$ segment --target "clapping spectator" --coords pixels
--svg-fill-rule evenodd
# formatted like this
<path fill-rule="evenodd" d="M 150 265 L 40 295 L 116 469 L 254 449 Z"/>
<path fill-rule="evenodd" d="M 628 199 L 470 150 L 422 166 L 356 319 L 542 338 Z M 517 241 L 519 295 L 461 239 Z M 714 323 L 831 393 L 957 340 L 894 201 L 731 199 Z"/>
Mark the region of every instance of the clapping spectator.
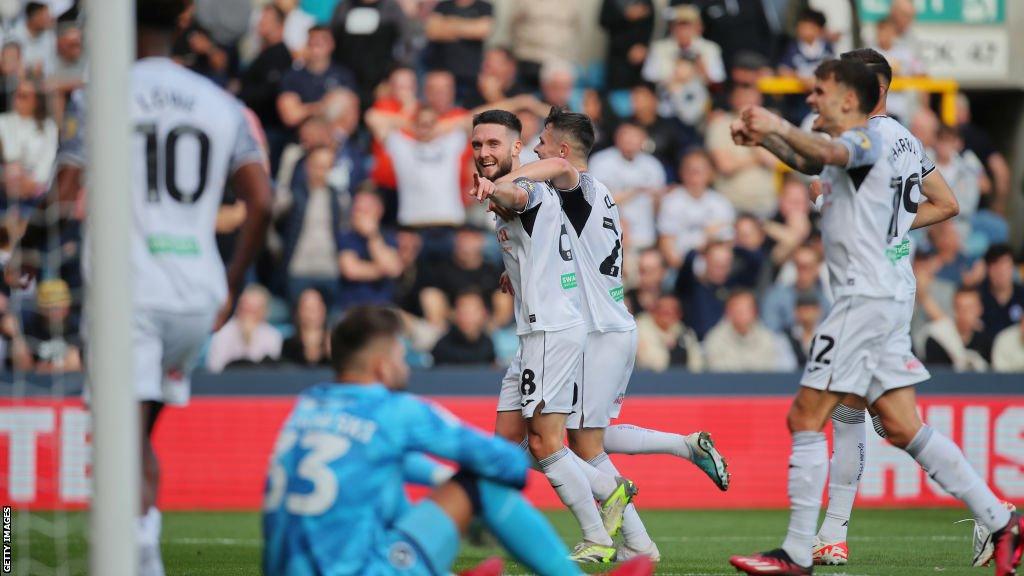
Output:
<path fill-rule="evenodd" d="M 650 0 L 604 0 L 601 6 L 600 17 L 600 25 L 608 32 L 608 42 L 605 60 L 606 71 L 605 84 L 609 90 L 631 88 L 641 82 L 641 70 L 647 56 L 654 25 L 654 3 Z"/>
<path fill-rule="evenodd" d="M 803 245 L 809 238 L 813 229 L 810 210 L 811 204 L 807 185 L 798 177 L 789 172 L 783 182 L 776 214 L 769 220 L 764 223 L 764 231 L 768 238 L 768 248 L 771 261 L 775 266 L 782 266 L 799 246 Z"/>
<path fill-rule="evenodd" d="M 1016 324 L 1008 327 L 999 332 L 994 341 L 992 353 L 992 367 L 997 372 L 1024 372 L 1024 317 Z"/>
<path fill-rule="evenodd" d="M 8 185 L 7 194 L 9 198 L 33 199 L 43 192 L 50 179 L 57 151 L 58 131 L 56 123 L 47 114 L 45 96 L 37 82 L 24 78 L 15 89 L 12 110 L 0 114 L 0 140 L 5 168 L 8 172 L 5 179 Z"/>
<path fill-rule="evenodd" d="M 287 134 L 277 106 L 277 100 L 282 88 L 282 81 L 292 68 L 292 55 L 284 41 L 284 13 L 275 4 L 267 4 L 260 13 L 257 28 L 261 46 L 260 52 L 241 76 L 241 89 L 238 97 L 257 115 L 265 131 L 270 149 L 270 156 L 275 174 L 278 159 L 282 151 Z"/>
<path fill-rule="evenodd" d="M 281 119 L 286 128 L 293 129 L 311 116 L 320 115 L 325 116 L 330 122 L 336 112 L 331 105 L 333 95 L 340 89 L 345 88 L 355 90 L 355 79 L 350 71 L 332 63 L 331 56 L 334 46 L 334 40 L 329 30 L 321 26 L 316 26 L 310 29 L 304 59 L 284 76 L 281 83 L 281 92 L 277 99 L 277 108 Z"/>
<path fill-rule="evenodd" d="M 468 289 L 459 293 L 455 300 L 452 325 L 448 332 L 435 345 L 432 353 L 435 365 L 493 365 L 496 359 L 494 345 L 486 331 L 488 320 L 488 312 L 482 294 L 472 289 Z"/>
<path fill-rule="evenodd" d="M 728 199 L 738 211 L 751 213 L 766 218 L 774 213 L 777 201 L 774 174 L 777 160 L 763 148 L 738 146 L 733 142 L 729 126 L 736 118 L 739 112 L 747 107 L 762 105 L 762 95 L 755 85 L 735 84 L 730 93 L 730 111 L 719 114 L 709 122 L 706 137 L 707 149 L 713 159 L 718 176 L 714 188 Z"/>
<path fill-rule="evenodd" d="M 196 9 L 195 4 L 189 4 L 179 17 L 178 24 L 178 34 L 171 49 L 171 55 L 177 62 L 223 86 L 227 84 L 230 60 L 228 53 L 212 39 L 208 31 L 203 28 L 196 17 Z"/>
<path fill-rule="evenodd" d="M 29 312 L 19 336 L 12 343 L 11 354 L 14 367 L 23 371 L 47 374 L 78 372 L 82 370 L 81 344 L 78 315 L 74 310 L 69 285 L 62 279 L 53 279 L 40 282 L 37 293 L 37 311 Z"/>
<path fill-rule="evenodd" d="M 723 316 L 726 297 L 731 290 L 738 288 L 752 288 L 756 280 L 756 274 L 750 275 L 750 267 L 736 261 L 736 253 L 746 258 L 746 252 L 735 250 L 730 242 L 709 242 L 701 252 L 691 251 L 685 258 L 676 280 L 675 292 L 682 302 L 688 325 L 692 327 L 702 340 L 708 332 Z"/>
<path fill-rule="evenodd" d="M 212 337 L 207 358 L 207 370 L 218 374 L 231 364 L 246 365 L 258 364 L 279 359 L 282 347 L 282 335 L 266 321 L 270 297 L 269 292 L 261 286 L 253 284 L 247 287 L 239 298 L 238 305 L 233 317 Z"/>
<path fill-rule="evenodd" d="M 780 354 L 786 347 L 781 346 L 779 337 L 758 321 L 757 303 L 754 294 L 748 291 L 741 290 L 731 293 L 726 303 L 724 317 L 707 335 L 704 342 L 704 347 L 709 370 L 716 372 L 764 372 L 788 369 L 787 360 L 792 363 L 791 357 Z"/>
<path fill-rule="evenodd" d="M 401 61 L 399 49 L 405 41 L 408 30 L 407 18 L 398 0 L 343 0 L 338 3 L 331 20 L 330 28 L 334 37 L 333 61 L 352 71 L 359 86 L 361 100 L 365 105 L 372 101 L 373 92 L 385 77 L 396 61 Z"/>
<path fill-rule="evenodd" d="M 493 6 L 484 0 L 442 0 L 427 19 L 425 26 L 427 38 L 432 42 L 428 47 L 428 67 L 450 71 L 455 77 L 458 99 L 463 100 L 476 91 L 477 77 L 480 72 L 483 58 L 483 43 L 493 32 Z"/>
<path fill-rule="evenodd" d="M 397 243 L 393 235 L 380 229 L 380 224 L 384 211 L 383 203 L 377 193 L 371 189 L 365 189 L 356 193 L 352 203 L 349 222 L 350 230 L 340 234 L 338 242 L 341 283 L 339 292 L 340 308 L 344 310 L 360 304 L 382 304 L 391 302 L 396 278 L 402 274 L 402 262 L 396 249 Z"/>
<path fill-rule="evenodd" d="M 657 41 L 652 44 L 642 71 L 643 78 L 662 87 L 671 82 L 677 73 L 677 64 L 681 61 L 690 62 L 695 66 L 698 78 L 704 84 L 720 84 L 726 80 L 726 70 L 719 45 L 701 36 L 703 30 L 699 11 L 695 6 L 683 5 L 673 9 L 670 15 L 671 33 L 669 37 Z"/>
<path fill-rule="evenodd" d="M 50 74 L 54 69 L 56 62 L 56 37 L 54 31 L 54 20 L 49 7 L 45 2 L 28 1 L 24 6 L 24 18 L 11 34 L 11 40 L 21 45 L 22 59 L 26 71 L 36 76 L 42 76 Z"/>
<path fill-rule="evenodd" d="M 282 343 L 281 360 L 304 367 L 326 366 L 330 364 L 329 344 L 330 340 L 327 328 L 327 309 L 321 293 L 314 289 L 307 289 L 300 294 L 296 307 L 294 321 L 295 333 Z"/>
<path fill-rule="evenodd" d="M 806 9 L 799 15 L 796 25 L 796 37 L 789 44 L 784 52 L 779 65 L 781 75 L 795 76 L 809 84 L 813 83 L 815 69 L 824 61 L 836 57 L 833 48 L 825 34 L 826 19 L 824 14 L 816 10 Z"/>
<path fill-rule="evenodd" d="M 679 173 L 682 185 L 672 188 L 661 201 L 658 218 L 659 245 L 670 268 L 678 268 L 691 250 L 700 249 L 709 240 L 728 240 L 732 238 L 735 213 L 727 199 L 709 187 L 715 175 L 708 154 L 700 149 L 693 149 L 685 155 L 680 163 Z"/>
<path fill-rule="evenodd" d="M 638 345 L 637 349 L 636 368 L 643 370 L 664 371 L 670 366 L 682 366 L 691 372 L 702 372 L 705 364 L 701 348 L 695 332 L 682 322 L 682 308 L 678 300 L 670 294 L 661 294 L 655 300 L 650 310 L 639 314 L 637 318 Z"/>
<path fill-rule="evenodd" d="M 657 300 L 663 293 L 667 273 L 666 266 L 663 256 L 657 249 L 649 248 L 640 252 L 637 258 L 636 275 L 636 280 L 632 287 L 627 291 L 625 300 L 630 311 L 636 316 L 646 312 L 651 312 Z"/>
<path fill-rule="evenodd" d="M 1024 318 L 1024 285 L 1014 280 L 1014 260 L 1009 246 L 1003 244 L 990 247 L 986 253 L 984 259 L 986 266 L 986 276 L 979 290 L 983 307 L 982 318 L 985 332 L 992 337 L 1009 327 L 1018 323 Z"/>
<path fill-rule="evenodd" d="M 968 288 L 961 288 L 956 292 L 953 303 L 954 314 L 951 322 L 947 316 L 931 323 L 926 330 L 928 335 L 925 345 L 925 360 L 928 364 L 952 366 L 956 371 L 986 371 L 991 358 L 993 342 L 992 336 L 982 331 L 982 304 L 978 291 Z"/>
<path fill-rule="evenodd" d="M 802 246 L 795 251 L 792 257 L 795 270 L 795 282 L 790 283 L 777 282 L 764 294 L 762 302 L 762 320 L 769 329 L 780 332 L 788 329 L 797 323 L 796 311 L 797 303 L 800 299 L 815 300 L 820 311 L 827 312 L 829 308 L 821 273 L 821 259 L 818 251 L 809 246 Z"/>
<path fill-rule="evenodd" d="M 632 234 L 630 240 L 632 249 L 637 250 L 655 246 L 657 241 L 655 229 L 655 211 L 657 199 L 665 188 L 666 176 L 661 163 L 653 156 L 642 150 L 648 135 L 643 128 L 633 123 L 627 122 L 620 125 L 615 134 L 615 146 L 594 154 L 590 160 L 590 170 L 596 178 L 607 186 L 619 208 L 622 217 L 626 222 Z"/>

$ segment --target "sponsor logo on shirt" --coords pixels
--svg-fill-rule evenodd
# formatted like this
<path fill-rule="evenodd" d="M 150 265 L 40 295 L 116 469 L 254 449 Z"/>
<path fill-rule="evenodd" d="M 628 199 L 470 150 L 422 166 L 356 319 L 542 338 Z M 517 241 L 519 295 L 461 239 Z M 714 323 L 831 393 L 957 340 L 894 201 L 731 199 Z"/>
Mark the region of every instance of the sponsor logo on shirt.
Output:
<path fill-rule="evenodd" d="M 153 235 L 146 238 L 148 249 L 151 254 L 156 255 L 162 255 L 167 254 L 179 256 L 198 256 L 200 253 L 199 243 L 195 238 L 184 236 L 158 235 Z"/>
<path fill-rule="evenodd" d="M 905 238 L 899 245 L 890 247 L 885 250 L 885 254 L 890 263 L 894 264 L 898 261 L 910 255 L 910 242 L 908 238 Z"/>
<path fill-rule="evenodd" d="M 609 293 L 614 302 L 619 302 L 623 301 L 624 297 L 624 288 L 621 286 L 610 289 Z"/>
<path fill-rule="evenodd" d="M 560 278 L 561 282 L 561 287 L 566 290 L 578 287 L 577 280 L 575 273 L 565 273 L 567 274 L 562 274 Z"/>

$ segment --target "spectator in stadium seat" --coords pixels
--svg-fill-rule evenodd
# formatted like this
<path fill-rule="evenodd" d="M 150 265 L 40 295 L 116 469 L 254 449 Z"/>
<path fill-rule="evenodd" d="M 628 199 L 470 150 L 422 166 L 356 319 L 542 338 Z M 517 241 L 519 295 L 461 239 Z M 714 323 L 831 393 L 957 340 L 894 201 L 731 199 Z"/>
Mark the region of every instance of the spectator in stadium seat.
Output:
<path fill-rule="evenodd" d="M 178 33 L 171 50 L 172 59 L 193 71 L 206 77 L 224 87 L 228 79 L 230 59 L 228 52 L 214 41 L 209 33 L 199 22 L 196 16 L 196 9 L 195 4 L 189 4 L 178 20 Z"/>
<path fill-rule="evenodd" d="M 384 210 L 383 204 L 378 194 L 370 187 L 357 192 L 353 198 L 349 223 L 350 230 L 340 233 L 338 241 L 339 249 L 339 265 L 341 281 L 339 292 L 340 307 L 342 311 L 360 304 L 383 304 L 391 302 L 394 290 L 394 281 L 402 274 L 402 261 L 396 248 L 397 243 L 393 234 L 381 230 L 380 225 Z"/>
<path fill-rule="evenodd" d="M 895 23 L 890 17 L 886 17 L 876 23 L 875 43 L 873 47 L 886 58 L 892 68 L 894 76 L 916 76 L 924 73 L 924 65 L 916 54 L 906 45 L 898 42 L 899 36 Z"/>
<path fill-rule="evenodd" d="M 796 301 L 794 311 L 794 322 L 786 329 L 784 333 L 789 343 L 798 367 L 803 368 L 807 361 L 807 357 L 818 323 L 822 317 L 822 302 L 815 295 L 799 295 Z"/>
<path fill-rule="evenodd" d="M 703 27 L 698 9 L 690 4 L 674 8 L 670 13 L 671 36 L 652 43 L 641 74 L 645 80 L 663 86 L 672 81 L 677 72 L 677 63 L 681 60 L 692 62 L 704 84 L 720 84 L 726 80 L 726 70 L 719 45 L 703 37 Z"/>
<path fill-rule="evenodd" d="M 700 3 L 705 37 L 720 46 L 726 69 L 730 69 L 738 54 L 745 52 L 757 53 L 774 62 L 776 58 L 776 47 L 781 29 L 781 22 L 776 21 L 773 14 L 766 9 L 762 1 L 705 0 Z"/>
<path fill-rule="evenodd" d="M 6 41 L 0 50 L 0 109 L 5 111 L 10 109 L 14 91 L 18 83 L 25 73 L 22 58 L 22 51 L 18 42 Z"/>
<path fill-rule="evenodd" d="M 6 175 L 8 197 L 16 199 L 32 199 L 43 193 L 52 173 L 58 144 L 58 131 L 56 123 L 47 115 L 45 95 L 40 84 L 27 78 L 19 82 L 13 94 L 13 104 L 11 110 L 0 114 L 0 142 L 5 170 L 13 171 Z M 15 172 L 22 176 L 14 177 Z"/>
<path fill-rule="evenodd" d="M 269 292 L 261 286 L 253 284 L 243 290 L 233 317 L 212 337 L 207 355 L 207 369 L 211 372 L 218 373 L 233 364 L 239 366 L 258 364 L 279 359 L 282 347 L 282 335 L 266 321 L 270 296 Z"/>
<path fill-rule="evenodd" d="M 398 0 L 341 0 L 338 4 L 331 18 L 330 27 L 334 37 L 333 61 L 353 72 L 360 89 L 360 98 L 365 106 L 372 102 L 374 90 L 385 78 L 395 62 L 402 61 L 400 50 L 408 33 L 409 24 Z"/>
<path fill-rule="evenodd" d="M 627 89 L 638 85 L 642 80 L 641 71 L 648 53 L 648 49 L 653 31 L 655 6 L 652 0 L 632 0 L 625 2 L 621 0 L 604 0 L 601 6 L 599 21 L 608 34 L 608 41 L 605 59 L 605 86 L 607 90 Z"/>
<path fill-rule="evenodd" d="M 721 319 L 724 312 L 726 296 L 731 289 L 753 287 L 756 278 L 749 275 L 746 266 L 737 265 L 737 271 L 733 271 L 737 254 L 744 256 L 745 252 L 735 251 L 730 242 L 709 242 L 701 252 L 691 251 L 685 258 L 676 280 L 675 293 L 681 300 L 688 325 L 694 329 L 699 338 L 703 339 L 711 328 Z"/>
<path fill-rule="evenodd" d="M 709 123 L 706 135 L 706 146 L 713 160 L 718 177 L 714 188 L 728 198 L 737 211 L 751 213 L 767 219 L 775 212 L 777 202 L 774 173 L 777 160 L 763 148 L 741 147 L 733 142 L 729 127 L 739 111 L 749 106 L 757 106 L 762 104 L 761 92 L 754 86 L 735 84 L 730 93 L 730 111 L 717 114 Z"/>
<path fill-rule="evenodd" d="M 954 313 L 952 320 L 945 316 L 929 324 L 926 329 L 927 337 L 925 345 L 925 362 L 929 364 L 951 366 L 958 371 L 987 371 L 991 358 L 993 342 L 992 336 L 985 333 L 982 328 L 982 303 L 977 291 L 970 288 L 959 288 L 955 294 L 953 304 Z"/>
<path fill-rule="evenodd" d="M 475 108 L 485 104 L 498 102 L 505 99 L 527 93 L 528 89 L 519 84 L 517 74 L 517 64 L 514 56 L 507 48 L 499 47 L 491 47 L 484 53 L 480 71 L 476 79 L 475 89 L 463 105 L 469 108 Z"/>
<path fill-rule="evenodd" d="M 696 333 L 682 322 L 683 315 L 681 306 L 678 300 L 670 294 L 659 294 L 650 309 L 637 315 L 637 343 L 636 369 L 660 372 L 671 366 L 682 366 L 690 372 L 702 372 L 705 366 L 704 357 Z"/>
<path fill-rule="evenodd" d="M 547 105 L 554 107 L 563 107 L 572 108 L 575 85 L 577 80 L 575 68 L 569 61 L 561 59 L 550 59 L 541 66 L 539 76 L 541 100 Z"/>
<path fill-rule="evenodd" d="M 590 170 L 594 177 L 607 186 L 619 208 L 622 219 L 627 222 L 631 232 L 632 250 L 639 250 L 655 246 L 657 242 L 655 227 L 655 205 L 665 188 L 666 178 L 664 169 L 658 159 L 642 150 L 648 135 L 643 128 L 632 122 L 624 122 L 617 128 L 615 136 L 615 146 L 594 154 L 590 160 Z"/>
<path fill-rule="evenodd" d="M 443 248 L 436 245 L 426 246 L 431 241 L 425 238 L 425 247 L 443 254 L 450 250 L 450 234 L 442 231 L 465 223 L 465 213 L 460 186 L 460 177 L 463 165 L 462 160 L 468 139 L 463 122 L 456 120 L 439 122 L 437 112 L 425 106 L 416 112 L 415 120 L 411 127 L 404 116 L 371 110 L 367 113 L 365 119 L 377 140 L 381 142 L 394 163 L 398 196 L 398 225 L 436 230 L 429 233 L 448 246 Z"/>
<path fill-rule="evenodd" d="M 494 345 L 486 330 L 488 322 L 488 314 L 483 295 L 471 288 L 461 291 L 454 301 L 454 309 L 451 326 L 448 331 L 437 343 L 432 352 L 435 365 L 494 365 L 496 358 Z"/>
<path fill-rule="evenodd" d="M 708 240 L 730 240 L 733 234 L 732 227 L 736 217 L 734 209 L 727 199 L 710 188 L 714 173 L 710 157 L 703 149 L 693 149 L 684 156 L 679 164 L 680 185 L 673 188 L 661 200 L 658 217 L 659 246 L 669 266 L 677 269 L 691 250 L 700 250 Z"/>
<path fill-rule="evenodd" d="M 238 97 L 256 113 L 267 136 L 273 173 L 276 173 L 278 162 L 287 137 L 287 132 L 277 107 L 277 102 L 281 89 L 283 79 L 291 69 L 293 56 L 283 41 L 284 33 L 284 13 L 276 5 L 268 4 L 261 9 L 257 30 L 261 45 L 261 51 L 241 75 L 241 89 Z"/>
<path fill-rule="evenodd" d="M 1011 325 L 999 332 L 994 341 L 992 353 L 992 368 L 997 372 L 1024 372 L 1024 317 L 1015 325 Z"/>
<path fill-rule="evenodd" d="M 824 61 L 835 57 L 834 49 L 826 36 L 826 16 L 821 12 L 809 8 L 802 11 L 797 19 L 795 37 L 786 48 L 780 60 L 779 67 L 780 76 L 796 76 L 808 84 L 813 84 L 814 72 L 818 65 Z"/>
<path fill-rule="evenodd" d="M 420 105 L 418 98 L 419 86 L 416 72 L 411 68 L 399 65 L 391 71 L 366 117 L 377 114 L 384 114 L 398 116 L 411 123 Z M 381 191 L 395 192 L 397 185 L 393 163 L 385 148 L 383 141 L 379 140 L 370 130 L 374 137 L 372 145 L 373 165 L 371 177 Z"/>
<path fill-rule="evenodd" d="M 987 132 L 982 128 L 972 122 L 970 104 L 966 96 L 962 93 L 957 96 L 956 102 L 957 124 L 964 142 L 965 150 L 973 152 L 978 159 L 982 161 L 992 182 L 992 194 L 982 199 L 981 207 L 989 209 L 1000 215 L 1006 215 L 1007 203 L 1009 199 L 1011 184 L 1011 172 L 1005 156 L 996 148 Z"/>
<path fill-rule="evenodd" d="M 295 311 L 294 323 L 295 333 L 283 342 L 281 356 L 282 361 L 306 367 L 326 366 L 330 364 L 329 345 L 330 338 L 327 328 L 327 309 L 320 292 L 314 289 L 307 289 L 299 296 Z"/>
<path fill-rule="evenodd" d="M 673 119 L 679 123 L 683 129 L 684 145 L 703 145 L 703 136 L 699 130 L 703 126 L 710 104 L 710 93 L 694 62 L 681 57 L 676 63 L 669 79 L 658 84 L 659 98 L 658 112 L 660 116 Z"/>
<path fill-rule="evenodd" d="M 68 285 L 63 279 L 53 279 L 40 282 L 36 297 L 37 310 L 26 313 L 20 335 L 13 340 L 11 350 L 13 365 L 18 370 L 43 374 L 78 372 L 82 370 L 81 343 L 78 314 L 74 310 L 71 293 Z"/>
<path fill-rule="evenodd" d="M 801 178 L 789 172 L 784 179 L 778 202 L 778 210 L 772 218 L 764 222 L 764 230 L 767 237 L 766 248 L 773 266 L 782 267 L 790 258 L 795 250 L 808 240 L 814 228 L 811 218 L 811 206 L 808 187 Z"/>
<path fill-rule="evenodd" d="M 974 287 L 984 279 L 984 266 L 982 262 L 973 260 L 963 253 L 962 239 L 959 231 L 952 219 L 928 227 L 928 238 L 933 246 L 942 265 L 937 273 L 938 277 L 958 285 L 963 284 Z"/>
<path fill-rule="evenodd" d="M 631 288 L 627 291 L 625 300 L 628 308 L 636 316 L 642 313 L 652 311 L 658 297 L 662 295 L 664 289 L 667 272 L 664 257 L 656 248 L 647 248 L 638 254 L 637 260 L 636 279 Z"/>
<path fill-rule="evenodd" d="M 759 372 L 776 371 L 790 368 L 786 363 L 796 363 L 791 357 L 780 352 L 789 352 L 787 343 L 781 341 L 780 337 L 759 322 L 756 298 L 752 292 L 740 290 L 730 294 L 726 302 L 724 317 L 716 326 L 709 331 L 704 341 L 704 348 L 709 371 L 718 372 Z"/>
<path fill-rule="evenodd" d="M 317 26 L 310 29 L 304 60 L 285 74 L 281 83 L 281 92 L 277 100 L 277 106 L 280 117 L 286 128 L 294 129 L 308 117 L 321 114 L 331 120 L 332 114 L 330 99 L 335 90 L 344 88 L 356 90 L 355 80 L 351 72 L 347 69 L 332 63 L 331 54 L 334 47 L 334 40 L 329 30 L 324 27 Z"/>
<path fill-rule="evenodd" d="M 792 259 L 796 272 L 793 284 L 777 282 L 773 284 L 763 296 L 761 310 L 762 321 L 771 330 L 778 332 L 784 331 L 796 325 L 798 319 L 796 313 L 797 302 L 802 299 L 813 299 L 817 304 L 820 312 L 827 313 L 829 306 L 822 281 L 820 254 L 813 248 L 807 245 L 799 247 L 793 254 Z"/>
<path fill-rule="evenodd" d="M 424 316 L 421 304 L 420 292 L 428 275 L 426 267 L 421 268 L 418 264 L 419 256 L 423 247 L 423 240 L 415 230 L 401 228 L 396 231 L 396 241 L 398 253 L 402 264 L 402 274 L 396 280 L 393 300 L 398 307 L 413 316 L 420 317 Z"/>
<path fill-rule="evenodd" d="M 481 230 L 466 227 L 456 230 L 451 258 L 440 261 L 424 270 L 420 300 L 424 318 L 433 324 L 442 325 L 449 316 L 458 293 L 470 288 L 484 298 L 489 310 L 494 314 L 495 326 L 502 326 L 511 321 L 513 312 L 512 298 L 500 290 L 499 283 L 501 268 L 485 260 L 484 253 L 486 238 Z"/>
<path fill-rule="evenodd" d="M 1024 318 L 1024 285 L 1014 280 L 1014 261 L 1012 251 L 1008 245 L 1002 244 L 990 247 L 986 253 L 984 259 L 986 266 L 986 277 L 979 289 L 983 306 L 983 317 L 984 331 L 992 337 Z"/>
<path fill-rule="evenodd" d="M 541 66 L 553 57 L 575 63 L 579 55 L 579 39 L 581 35 L 582 0 L 517 0 L 506 4 L 509 12 L 503 16 L 508 28 L 509 45 L 516 58 L 519 82 L 530 91 L 540 87 Z"/>
<path fill-rule="evenodd" d="M 30 1 L 24 4 L 24 17 L 19 24 L 11 33 L 10 40 L 18 43 L 21 47 L 23 63 L 26 71 L 31 74 L 42 77 L 51 73 L 56 65 L 56 37 L 54 31 L 54 21 L 48 5 L 44 2 Z"/>
<path fill-rule="evenodd" d="M 699 137 L 695 132 L 684 134 L 684 127 L 676 120 L 660 116 L 658 112 L 658 97 L 650 87 L 642 84 L 635 87 L 629 92 L 633 113 L 631 121 L 647 130 L 648 141 L 644 148 L 659 160 L 667 174 L 675 175 L 684 149 L 698 142 Z"/>
<path fill-rule="evenodd" d="M 936 274 L 942 265 L 936 253 L 931 250 L 919 249 L 914 253 L 913 268 L 917 286 L 916 293 L 915 309 L 911 322 L 911 335 L 915 352 L 920 357 L 924 357 L 928 324 L 953 314 L 953 299 L 959 284 L 936 277 Z"/>
<path fill-rule="evenodd" d="M 56 93 L 55 104 L 62 113 L 64 101 L 72 91 L 83 86 L 86 74 L 86 63 L 83 57 L 83 45 L 81 29 L 73 23 L 65 23 L 58 26 L 56 45 L 56 55 L 54 68 L 47 78 L 47 85 Z M 55 109 L 55 117 L 61 118 L 62 114 L 57 114 Z"/>
<path fill-rule="evenodd" d="M 297 58 L 301 58 L 308 44 L 309 31 L 316 25 L 315 19 L 300 7 L 298 0 L 273 0 L 272 5 L 278 9 L 284 16 L 282 21 L 283 29 L 282 40 L 290 52 Z"/>
<path fill-rule="evenodd" d="M 292 306 L 296 306 L 300 295 L 310 287 L 318 290 L 331 309 L 337 306 L 339 269 L 338 264 L 339 246 L 338 239 L 345 213 L 351 202 L 348 190 L 337 190 L 327 181 L 335 159 L 334 151 L 328 147 L 319 147 L 312 150 L 301 164 L 285 194 L 286 209 L 278 205 L 278 211 L 285 210 L 281 229 L 283 248 L 282 263 L 287 271 L 287 295 Z"/>
<path fill-rule="evenodd" d="M 427 63 L 429 68 L 448 70 L 454 75 L 458 100 L 463 101 L 475 92 L 483 58 L 483 42 L 493 33 L 493 8 L 490 3 L 482 0 L 442 0 L 428 17 L 425 25 L 426 37 L 432 42 L 427 48 Z"/>

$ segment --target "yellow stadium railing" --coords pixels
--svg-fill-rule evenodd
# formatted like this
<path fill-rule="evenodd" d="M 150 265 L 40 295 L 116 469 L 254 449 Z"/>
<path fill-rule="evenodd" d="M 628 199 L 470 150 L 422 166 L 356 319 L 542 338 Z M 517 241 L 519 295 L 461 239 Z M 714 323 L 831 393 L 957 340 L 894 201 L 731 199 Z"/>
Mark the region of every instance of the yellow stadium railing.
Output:
<path fill-rule="evenodd" d="M 890 90 L 895 91 L 902 91 L 909 90 L 940 94 L 940 116 L 943 122 L 949 125 L 956 125 L 956 108 L 955 104 L 959 86 L 955 80 L 924 77 L 895 77 L 892 82 Z M 766 77 L 759 80 L 758 87 L 764 94 L 782 95 L 807 93 L 807 87 L 800 79 L 792 77 Z"/>

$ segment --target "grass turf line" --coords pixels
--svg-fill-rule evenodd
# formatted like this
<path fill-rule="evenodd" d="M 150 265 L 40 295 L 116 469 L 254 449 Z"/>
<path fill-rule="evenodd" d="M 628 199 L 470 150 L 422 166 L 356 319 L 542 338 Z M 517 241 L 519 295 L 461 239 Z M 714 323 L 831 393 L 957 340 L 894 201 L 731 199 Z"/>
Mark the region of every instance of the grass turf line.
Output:
<path fill-rule="evenodd" d="M 933 509 L 929 510 L 855 510 L 850 533 L 852 563 L 844 567 L 815 569 L 815 573 L 855 576 L 983 575 L 992 569 L 973 569 L 968 566 L 971 553 L 971 523 L 952 524 L 970 514 L 960 509 Z M 726 561 L 731 554 L 748 553 L 776 547 L 785 534 L 786 511 L 640 511 L 663 556 L 656 574 L 673 575 L 724 575 L 737 574 Z M 192 512 L 165 512 L 162 544 L 167 576 L 236 576 L 258 574 L 261 547 L 258 513 Z M 84 513 L 69 514 L 70 537 L 65 541 L 73 569 L 69 574 L 85 574 L 86 522 Z M 54 566 L 57 553 L 54 541 L 43 533 L 31 531 L 29 555 L 41 565 Z M 561 511 L 547 514 L 570 547 L 578 537 L 578 529 L 569 513 Z M 455 568 L 456 572 L 500 552 L 497 548 L 464 547 Z M 527 574 L 527 569 L 508 560 L 506 574 Z M 55 514 L 37 514 L 26 521 L 52 520 Z M 607 571 L 609 566 L 584 567 L 591 573 Z M 16 542 L 15 559 L 24 551 Z M 19 529 L 16 515 L 15 534 Z"/>

